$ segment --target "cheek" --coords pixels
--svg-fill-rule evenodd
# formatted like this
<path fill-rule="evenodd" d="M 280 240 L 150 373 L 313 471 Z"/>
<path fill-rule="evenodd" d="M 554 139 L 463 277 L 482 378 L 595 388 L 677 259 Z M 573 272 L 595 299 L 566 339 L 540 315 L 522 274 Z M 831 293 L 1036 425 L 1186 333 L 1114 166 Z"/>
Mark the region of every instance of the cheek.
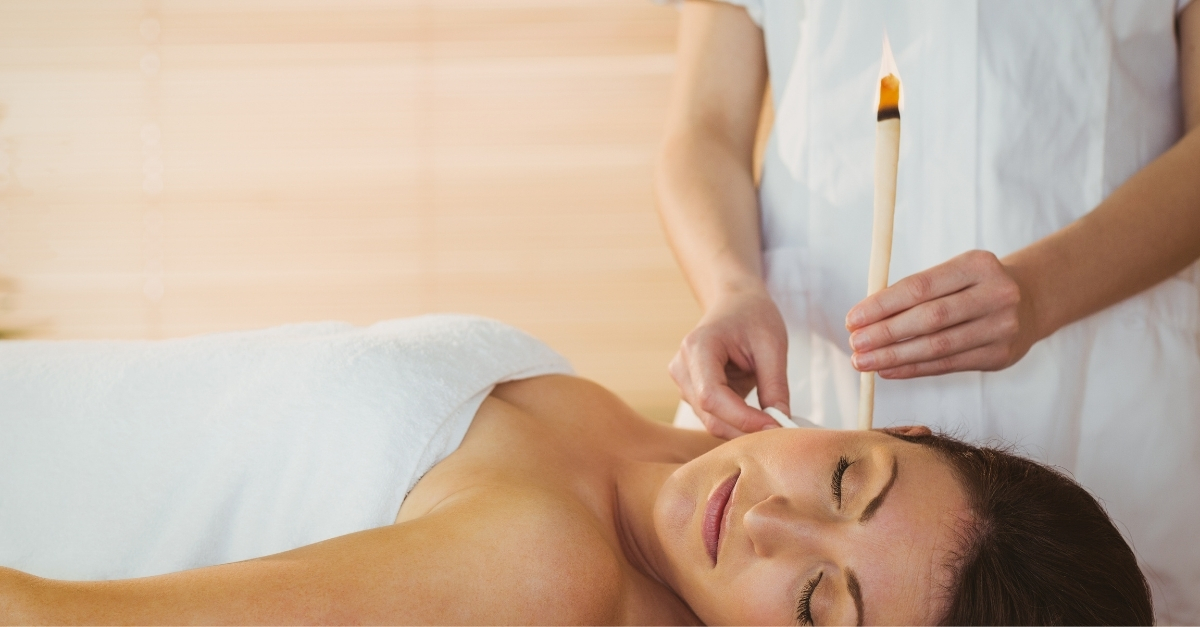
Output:
<path fill-rule="evenodd" d="M 698 534 L 699 524 L 698 516 L 706 498 L 717 482 L 738 466 L 736 459 L 731 453 L 737 452 L 733 442 L 718 447 L 680 466 L 665 481 L 656 498 L 653 512 L 655 529 L 663 545 L 670 552 L 682 550 L 689 553 L 691 549 L 703 551 Z"/>
<path fill-rule="evenodd" d="M 696 490 L 689 488 L 686 478 L 677 473 L 668 478 L 660 491 L 653 510 L 654 526 L 661 543 L 675 561 L 683 557 L 678 554 L 683 548 L 697 505 Z"/>
<path fill-rule="evenodd" d="M 838 457 L 834 452 L 842 449 L 827 437 L 788 437 L 790 433 L 781 434 L 786 437 L 764 438 L 748 459 L 749 464 L 760 467 L 772 490 L 793 490 L 797 484 L 809 485 L 817 477 L 819 485 L 823 488 L 828 486 L 829 476 Z M 777 429 L 763 433 L 774 435 Z M 807 434 L 795 434 L 799 436 Z"/>
<path fill-rule="evenodd" d="M 706 624 L 773 625 L 788 624 L 795 622 L 795 605 L 799 588 L 798 569 L 778 560 L 763 561 L 748 569 L 732 581 L 717 583 L 706 597 L 701 609 L 693 608 Z"/>

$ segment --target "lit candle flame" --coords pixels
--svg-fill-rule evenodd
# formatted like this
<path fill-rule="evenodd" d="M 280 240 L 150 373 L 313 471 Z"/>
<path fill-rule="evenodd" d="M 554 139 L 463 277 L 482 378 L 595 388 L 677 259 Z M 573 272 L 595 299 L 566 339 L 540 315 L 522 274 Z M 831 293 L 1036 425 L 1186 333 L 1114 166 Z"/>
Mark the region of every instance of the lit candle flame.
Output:
<path fill-rule="evenodd" d="M 900 74 L 893 55 L 889 39 L 885 30 L 883 35 L 882 48 L 882 56 L 879 73 L 880 87 L 877 93 L 877 111 L 881 113 L 888 109 L 894 109 L 898 112 L 903 110 L 903 91 L 901 87 Z"/>

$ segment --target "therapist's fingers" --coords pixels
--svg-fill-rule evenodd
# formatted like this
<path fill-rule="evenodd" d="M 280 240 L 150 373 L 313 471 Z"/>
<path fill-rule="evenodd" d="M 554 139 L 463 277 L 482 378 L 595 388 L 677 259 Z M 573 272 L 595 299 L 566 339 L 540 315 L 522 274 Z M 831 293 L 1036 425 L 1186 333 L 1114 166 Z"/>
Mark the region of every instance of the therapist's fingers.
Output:
<path fill-rule="evenodd" d="M 689 404 L 708 432 L 714 436 L 726 439 L 732 439 L 746 434 L 708 412 L 704 411 L 699 400 L 699 392 L 691 375 L 691 369 L 688 363 L 688 353 L 682 346 L 680 351 L 676 354 L 669 364 L 668 371 L 678 386 L 683 400 Z M 746 406 L 743 401 L 741 405 Z"/>
<path fill-rule="evenodd" d="M 780 338 L 765 338 L 754 350 L 754 369 L 759 405 L 763 408 L 774 407 L 787 415 L 791 415 L 787 370 L 787 348 L 786 333 Z"/>
<path fill-rule="evenodd" d="M 1011 346 L 999 342 L 942 358 L 878 371 L 881 377 L 887 379 L 904 379 L 945 374 L 954 372 L 986 370 L 990 371 L 998 369 L 993 367 L 981 367 L 981 364 L 989 364 L 1007 361 L 1013 357 Z"/>
<path fill-rule="evenodd" d="M 864 353 L 855 353 L 852 357 L 852 365 L 861 371 L 882 371 L 929 362 L 935 362 L 991 345 L 999 347 L 1016 330 L 1016 317 L 1001 313 L 973 320 L 930 334 L 916 337 Z M 994 350 L 986 356 L 993 359 L 973 359 L 970 365 L 976 370 L 995 370 L 1008 365 L 1003 361 L 1007 356 L 998 350 Z M 932 370 L 940 368 L 947 372 L 942 366 L 932 366 Z M 956 361 L 954 365 L 963 365 Z"/>
<path fill-rule="evenodd" d="M 786 367 L 787 335 L 786 328 L 778 309 L 763 286 L 748 285 L 727 291 L 714 300 L 699 323 L 684 339 L 669 368 L 683 396 L 714 435 L 729 437 L 778 426 L 768 414 L 745 404 L 744 396 L 757 385 L 768 403 L 786 408 L 787 398 Z"/>
<path fill-rule="evenodd" d="M 746 433 L 735 428 L 723 420 L 712 414 L 697 410 L 696 413 L 709 433 L 717 437 L 729 440 L 745 435 Z"/>
<path fill-rule="evenodd" d="M 696 418 L 700 418 L 700 422 L 704 425 L 704 429 L 714 436 L 732 440 L 736 437 L 745 435 L 744 432 L 734 429 L 732 425 L 726 423 L 712 414 L 702 411 L 696 401 L 695 389 L 691 383 L 691 377 L 688 373 L 688 367 L 683 363 L 683 359 L 678 352 L 667 368 L 679 388 L 679 392 L 686 404 L 691 405 L 691 411 L 696 413 Z"/>
<path fill-rule="evenodd" d="M 855 353 L 864 353 L 905 340 L 931 334 L 992 313 L 1008 304 L 986 293 L 986 290 L 966 289 L 932 301 L 923 303 L 890 317 L 854 331 L 850 337 L 850 344 Z M 990 338 L 989 342 L 998 338 Z"/>
<path fill-rule="evenodd" d="M 911 279 L 924 278 L 911 284 L 927 284 L 950 290 L 958 283 L 949 279 L 939 282 L 936 278 L 944 275 L 945 266 L 952 266 L 968 283 L 967 287 L 917 304 L 888 318 L 855 330 L 849 338 L 854 352 L 850 360 L 853 366 L 862 371 L 877 371 L 885 378 L 905 378 L 965 370 L 995 371 L 1012 365 L 1025 354 L 1036 339 L 1032 307 L 1017 280 L 992 254 L 985 251 L 974 251 L 954 258 L 946 264 L 906 279 L 892 287 L 900 287 Z M 907 295 L 912 297 L 917 288 L 907 287 Z"/>
<path fill-rule="evenodd" d="M 712 416 L 744 433 L 751 433 L 776 424 L 768 415 L 747 405 L 744 399 L 744 395 L 737 392 L 729 385 L 728 370 L 745 373 L 757 372 L 748 355 L 725 355 L 725 359 L 713 359 L 714 354 L 710 353 L 701 358 L 690 361 L 690 375 L 694 389 L 694 398 L 693 407 L 704 413 Z"/>
<path fill-rule="evenodd" d="M 999 262 L 995 255 L 986 251 L 977 250 L 967 252 L 929 269 L 905 278 L 865 299 L 853 307 L 847 314 L 845 322 L 847 330 L 853 331 L 884 319 L 922 303 L 959 291 L 978 282 L 979 278 L 999 269 Z"/>

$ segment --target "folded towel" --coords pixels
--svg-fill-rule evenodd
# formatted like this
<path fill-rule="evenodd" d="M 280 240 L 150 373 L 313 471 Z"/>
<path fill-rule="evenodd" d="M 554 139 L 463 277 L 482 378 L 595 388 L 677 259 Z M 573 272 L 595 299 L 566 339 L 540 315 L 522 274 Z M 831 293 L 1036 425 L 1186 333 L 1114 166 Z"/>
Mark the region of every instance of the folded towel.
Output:
<path fill-rule="evenodd" d="M 343 323 L 316 323 L 161 341 L 0 341 L 0 564 L 49 578 L 107 579 L 143 576 L 261 556 L 393 522 L 404 496 L 424 473 L 458 447 L 478 407 L 498 382 L 571 371 L 569 363 L 543 343 L 500 322 L 467 316 L 431 316 L 382 322 L 363 329 Z"/>

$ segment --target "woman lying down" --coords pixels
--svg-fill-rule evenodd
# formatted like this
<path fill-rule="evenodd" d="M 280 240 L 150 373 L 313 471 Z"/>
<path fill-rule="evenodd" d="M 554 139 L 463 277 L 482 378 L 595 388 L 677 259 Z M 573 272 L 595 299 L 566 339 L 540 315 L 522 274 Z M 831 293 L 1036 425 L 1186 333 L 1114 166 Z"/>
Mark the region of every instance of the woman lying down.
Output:
<path fill-rule="evenodd" d="M 917 427 L 859 432 L 783 428 L 724 441 L 643 420 L 604 388 L 571 375 L 567 363 L 542 343 L 501 323 L 456 315 L 389 321 L 364 329 L 329 323 L 156 342 L 0 342 L 0 566 L 0 616 L 8 623 L 217 623 L 1036 624 L 1148 624 L 1152 619 L 1149 592 L 1131 551 L 1095 499 L 1063 474 L 1004 452 L 964 444 Z"/>

